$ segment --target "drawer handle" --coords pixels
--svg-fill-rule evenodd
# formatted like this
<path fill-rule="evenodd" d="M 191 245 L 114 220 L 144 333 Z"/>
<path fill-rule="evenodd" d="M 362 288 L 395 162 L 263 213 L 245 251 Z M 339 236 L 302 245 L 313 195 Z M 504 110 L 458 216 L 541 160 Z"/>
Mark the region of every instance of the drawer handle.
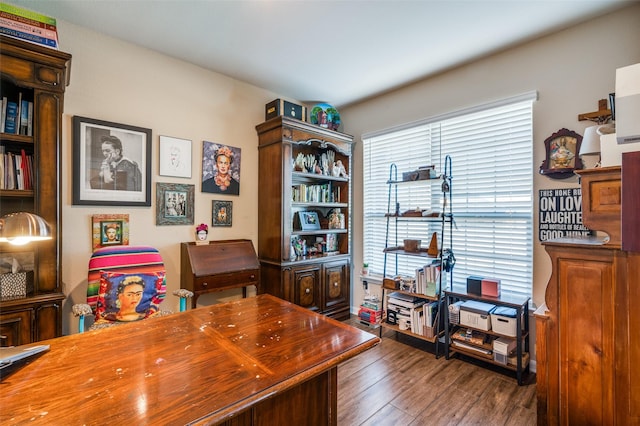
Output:
<path fill-rule="evenodd" d="M 334 287 L 338 287 L 339 285 L 339 283 L 338 282 L 334 282 Z"/>
<path fill-rule="evenodd" d="M 206 282 L 205 281 L 202 285 L 204 286 L 202 287 L 205 287 L 209 284 Z"/>
<path fill-rule="evenodd" d="M 305 294 L 308 294 L 312 291 L 308 288 L 305 289 Z"/>

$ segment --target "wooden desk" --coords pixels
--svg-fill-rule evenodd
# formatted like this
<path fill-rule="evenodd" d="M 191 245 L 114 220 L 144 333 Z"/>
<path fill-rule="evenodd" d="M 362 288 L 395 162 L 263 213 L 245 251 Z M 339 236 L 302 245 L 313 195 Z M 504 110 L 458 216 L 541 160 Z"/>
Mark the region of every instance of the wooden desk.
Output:
<path fill-rule="evenodd" d="M 260 293 L 260 268 L 257 256 L 251 240 L 239 239 L 235 240 L 225 240 L 211 241 L 207 244 L 198 245 L 193 242 L 188 242 L 181 243 L 181 288 L 193 291 L 192 308 L 196 308 L 198 297 L 203 294 L 241 287 L 243 292 L 243 297 L 246 297 L 246 287 L 252 285 L 256 287 L 256 293 Z"/>
<path fill-rule="evenodd" d="M 50 346 L 50 351 L 4 378 L 0 386 L 0 423 L 4 425 L 29 423 L 78 425 L 83 424 L 230 424 L 279 425 L 283 424 L 332 425 L 337 424 L 337 365 L 377 344 L 380 340 L 376 336 L 265 294 L 254 297 L 105 329 L 43 341 Z"/>

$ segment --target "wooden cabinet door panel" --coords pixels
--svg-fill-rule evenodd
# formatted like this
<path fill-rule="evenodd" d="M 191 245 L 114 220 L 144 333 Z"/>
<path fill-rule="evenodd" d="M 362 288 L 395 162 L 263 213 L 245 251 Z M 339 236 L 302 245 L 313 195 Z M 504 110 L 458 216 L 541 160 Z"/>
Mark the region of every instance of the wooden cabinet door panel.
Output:
<path fill-rule="evenodd" d="M 586 252 L 582 257 L 578 252 L 576 258 L 562 257 L 558 258 L 559 300 L 559 322 L 558 329 L 560 353 L 560 412 L 561 424 L 604 424 L 614 416 L 613 406 L 614 348 L 614 267 L 612 259 L 594 260 L 582 260 L 587 258 Z"/>
<path fill-rule="evenodd" d="M 320 265 L 312 265 L 305 267 L 300 267 L 292 269 L 294 289 L 294 303 L 314 311 L 320 311 L 321 309 L 320 281 L 321 277 L 320 272 Z"/>
<path fill-rule="evenodd" d="M 349 282 L 349 266 L 348 262 L 341 262 L 337 263 L 327 263 L 324 267 L 324 305 L 323 310 L 333 310 L 346 304 L 348 304 L 350 287 Z"/>
<path fill-rule="evenodd" d="M 0 346 L 16 346 L 24 344 L 31 343 L 32 319 L 32 310 L 22 310 L 13 312 L 0 314 L 0 333 L 3 337 L 0 341 Z"/>

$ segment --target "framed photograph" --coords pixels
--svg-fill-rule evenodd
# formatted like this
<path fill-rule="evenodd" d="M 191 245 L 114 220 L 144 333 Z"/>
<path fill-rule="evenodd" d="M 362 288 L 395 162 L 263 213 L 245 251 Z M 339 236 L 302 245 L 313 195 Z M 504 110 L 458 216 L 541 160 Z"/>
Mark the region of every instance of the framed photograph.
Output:
<path fill-rule="evenodd" d="M 213 200 L 212 215 L 212 226 L 232 226 L 232 201 L 227 201 Z"/>
<path fill-rule="evenodd" d="M 546 156 L 540 168 L 540 174 L 556 179 L 565 179 L 574 176 L 574 170 L 579 170 L 583 168 L 582 162 L 579 156 L 580 147 L 582 140 L 582 136 L 573 131 L 563 128 L 553 134 L 544 141 L 546 153 Z"/>
<path fill-rule="evenodd" d="M 194 200 L 195 186 L 193 185 L 166 183 L 156 183 L 156 225 L 194 225 Z"/>
<path fill-rule="evenodd" d="M 202 176 L 202 192 L 232 195 L 239 195 L 240 179 L 241 149 L 236 147 L 205 141 L 204 140 L 203 145 Z"/>
<path fill-rule="evenodd" d="M 151 129 L 138 127 L 82 117 L 73 116 L 73 205 L 146 206 L 151 206 Z"/>
<path fill-rule="evenodd" d="M 92 216 L 92 245 L 93 251 L 102 247 L 120 245 L 129 245 L 129 214 L 99 214 Z"/>
<path fill-rule="evenodd" d="M 299 212 L 299 216 L 300 220 L 301 230 L 320 230 L 320 221 L 317 212 L 310 212 L 302 211 L 304 212 Z"/>
<path fill-rule="evenodd" d="M 161 135 L 159 138 L 159 174 L 163 176 L 187 178 L 192 178 L 192 140 L 182 139 Z"/>

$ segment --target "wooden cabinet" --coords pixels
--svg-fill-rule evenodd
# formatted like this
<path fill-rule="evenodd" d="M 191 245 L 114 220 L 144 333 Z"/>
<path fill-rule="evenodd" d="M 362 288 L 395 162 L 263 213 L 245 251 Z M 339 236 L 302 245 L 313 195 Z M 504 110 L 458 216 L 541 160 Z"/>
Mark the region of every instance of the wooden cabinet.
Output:
<path fill-rule="evenodd" d="M 196 307 L 198 297 L 203 294 L 243 287 L 243 296 L 246 297 L 246 287 L 254 285 L 259 292 L 260 276 L 259 266 L 252 240 L 227 240 L 211 241 L 207 244 L 199 245 L 193 242 L 187 242 L 181 243 L 181 288 L 193 291 L 192 308 Z"/>
<path fill-rule="evenodd" d="M 347 319 L 350 314 L 351 238 L 351 173 L 352 136 L 333 131 L 298 120 L 285 117 L 277 117 L 256 126 L 259 139 L 259 212 L 266 212 L 259 215 L 258 257 L 260 262 L 262 291 L 266 292 L 337 319 Z"/>
<path fill-rule="evenodd" d="M 612 237 L 608 244 L 598 244 L 601 240 L 586 241 L 582 244 L 561 241 L 544 244 L 552 262 L 552 274 L 546 290 L 545 303 L 536 312 L 538 424 L 640 424 L 640 351 L 637 344 L 637 331 L 640 327 L 640 293 L 638 282 L 640 275 L 640 254 L 621 250 L 620 241 L 620 167 L 581 171 L 585 225 L 601 223 Z M 619 212 L 612 216 L 611 211 Z"/>
<path fill-rule="evenodd" d="M 3 258 L 17 257 L 26 266 L 34 271 L 33 285 L 24 297 L 0 300 L 0 323 L 3 337 L 1 345 L 20 344 L 55 337 L 61 335 L 61 308 L 64 297 L 60 281 L 60 260 L 61 240 L 59 173 L 61 127 L 64 93 L 69 77 L 71 54 L 0 36 L 0 67 L 2 96 L 15 102 L 22 100 L 32 103 L 32 131 L 21 134 L 0 133 L 0 145 L 5 153 L 33 158 L 33 186 L 22 189 L 3 187 L 0 191 L 0 216 L 21 211 L 33 212 L 44 218 L 51 226 L 53 239 L 21 246 L 13 246 L 7 243 L 0 243 L 0 251 Z"/>

